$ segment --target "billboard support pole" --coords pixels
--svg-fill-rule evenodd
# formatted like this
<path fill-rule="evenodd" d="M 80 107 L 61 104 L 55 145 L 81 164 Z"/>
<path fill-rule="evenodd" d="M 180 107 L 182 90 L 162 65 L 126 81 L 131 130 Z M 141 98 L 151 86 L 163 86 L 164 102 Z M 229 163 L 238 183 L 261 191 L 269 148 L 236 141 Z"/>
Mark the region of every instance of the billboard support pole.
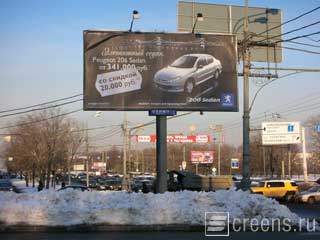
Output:
<path fill-rule="evenodd" d="M 250 150 L 249 148 L 250 144 L 249 127 L 250 121 L 249 98 L 249 76 L 250 60 L 248 42 L 248 0 L 245 0 L 245 11 L 244 28 L 243 53 L 243 71 L 244 91 L 244 95 L 243 130 L 243 166 L 242 173 L 241 188 L 245 191 L 250 189 L 250 165 L 249 167 L 250 161 Z"/>
<path fill-rule="evenodd" d="M 156 170 L 157 174 L 156 183 L 156 193 L 163 193 L 167 191 L 167 138 L 167 116 L 161 116 L 157 115 L 156 118 L 156 136 L 157 140 L 156 143 L 157 165 Z"/>

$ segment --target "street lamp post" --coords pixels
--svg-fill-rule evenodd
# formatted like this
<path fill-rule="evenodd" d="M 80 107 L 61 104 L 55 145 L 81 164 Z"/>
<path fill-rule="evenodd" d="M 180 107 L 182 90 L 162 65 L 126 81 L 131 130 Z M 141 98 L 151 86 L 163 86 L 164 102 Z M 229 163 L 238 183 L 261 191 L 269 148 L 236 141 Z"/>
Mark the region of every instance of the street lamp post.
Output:
<path fill-rule="evenodd" d="M 192 29 L 192 33 L 194 33 L 194 31 L 198 21 L 199 21 L 199 22 L 204 20 L 203 15 L 202 13 L 197 13 L 195 22 Z"/>
<path fill-rule="evenodd" d="M 243 46 L 242 50 L 243 60 L 243 72 L 244 90 L 243 117 L 243 162 L 242 175 L 241 186 L 242 190 L 249 190 L 250 188 L 250 135 L 249 137 L 250 131 L 249 126 L 250 122 L 249 101 L 249 77 L 250 59 L 248 51 L 248 36 L 249 32 L 248 25 L 248 11 L 249 9 L 248 4 L 248 0 L 245 0 L 245 7 L 244 30 L 244 35 Z"/>
<path fill-rule="evenodd" d="M 195 124 L 191 124 L 190 126 L 189 124 L 189 130 L 191 134 L 192 137 L 193 135 L 193 134 L 197 127 Z M 185 143 L 184 146 L 184 164 L 186 164 L 185 153 Z M 198 163 L 196 163 L 196 174 L 198 174 Z"/>
<path fill-rule="evenodd" d="M 137 10 L 133 10 L 132 18 L 130 26 L 129 32 L 132 32 L 133 23 L 135 19 L 139 19 L 140 18 L 139 13 Z"/>

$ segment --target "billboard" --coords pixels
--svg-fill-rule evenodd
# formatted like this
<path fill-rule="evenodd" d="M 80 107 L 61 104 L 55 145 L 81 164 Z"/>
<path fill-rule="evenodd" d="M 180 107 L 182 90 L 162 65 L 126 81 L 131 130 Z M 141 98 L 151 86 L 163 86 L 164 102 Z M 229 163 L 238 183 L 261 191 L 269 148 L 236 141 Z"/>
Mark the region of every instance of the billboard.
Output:
<path fill-rule="evenodd" d="M 213 163 L 214 157 L 214 152 L 212 151 L 191 151 L 190 154 L 191 162 L 197 164 L 199 163 L 204 164 Z"/>
<path fill-rule="evenodd" d="M 154 110 L 210 111 L 238 111 L 237 70 L 236 62 L 237 58 L 235 35 L 175 33 L 136 33 L 113 31 L 84 31 L 84 110 L 133 110 L 137 111 Z"/>
<path fill-rule="evenodd" d="M 208 143 L 211 141 L 211 137 L 208 135 L 191 135 L 187 136 L 181 135 L 170 135 L 168 136 L 167 137 L 167 142 L 170 143 Z M 143 143 L 152 143 L 156 142 L 156 135 L 150 135 L 144 136 L 140 135 L 136 135 L 136 142 Z"/>
<path fill-rule="evenodd" d="M 243 22 L 245 14 L 245 6 L 239 6 L 215 4 L 179 1 L 177 15 L 178 23 L 178 32 L 190 32 L 195 22 L 197 13 L 202 13 L 204 17 L 203 22 L 197 22 L 195 32 L 208 33 L 233 33 L 237 35 L 238 40 L 243 40 L 243 29 L 244 25 Z M 277 41 L 282 39 L 282 29 L 281 25 L 282 21 L 282 11 L 279 9 L 255 7 L 249 7 L 248 12 L 249 32 L 253 34 L 252 41 L 260 41 L 268 38 L 270 43 Z M 251 61 L 260 62 L 282 62 L 282 53 L 281 44 L 277 47 L 279 48 L 255 46 L 250 49 L 250 53 Z"/>
<path fill-rule="evenodd" d="M 297 144 L 301 143 L 301 139 L 300 124 L 299 122 L 263 122 L 262 125 L 262 144 L 265 145 L 271 145 L 292 144 Z"/>
<path fill-rule="evenodd" d="M 76 171 L 84 171 L 85 169 L 85 168 L 84 164 L 74 164 L 73 166 L 73 170 Z"/>
<path fill-rule="evenodd" d="M 106 167 L 106 163 L 104 162 L 93 162 L 91 166 L 91 169 L 97 169 L 95 170 L 105 169 Z"/>

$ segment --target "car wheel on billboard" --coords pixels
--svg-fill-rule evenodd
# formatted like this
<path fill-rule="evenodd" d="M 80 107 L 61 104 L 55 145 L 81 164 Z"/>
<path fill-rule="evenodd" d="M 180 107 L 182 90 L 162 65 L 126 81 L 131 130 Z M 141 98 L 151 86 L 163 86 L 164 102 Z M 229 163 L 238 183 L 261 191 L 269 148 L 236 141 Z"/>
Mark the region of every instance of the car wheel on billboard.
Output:
<path fill-rule="evenodd" d="M 188 96 L 192 95 L 193 91 L 194 93 L 195 84 L 194 86 L 194 81 L 192 79 L 188 79 L 186 83 L 185 84 L 184 90 L 186 95 L 190 95 Z"/>

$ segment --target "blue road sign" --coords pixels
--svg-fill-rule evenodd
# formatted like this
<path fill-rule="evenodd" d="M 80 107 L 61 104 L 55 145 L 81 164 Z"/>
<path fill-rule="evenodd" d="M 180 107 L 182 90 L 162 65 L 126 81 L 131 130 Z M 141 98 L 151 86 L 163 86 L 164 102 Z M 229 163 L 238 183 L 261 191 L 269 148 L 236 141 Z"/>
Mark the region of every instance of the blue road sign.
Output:
<path fill-rule="evenodd" d="M 294 125 L 288 125 L 288 132 L 294 132 Z"/>
<path fill-rule="evenodd" d="M 231 168 L 234 169 L 239 169 L 239 160 L 237 159 L 231 159 Z"/>
<path fill-rule="evenodd" d="M 149 110 L 149 116 L 173 116 L 177 115 L 177 111 L 175 110 Z"/>

